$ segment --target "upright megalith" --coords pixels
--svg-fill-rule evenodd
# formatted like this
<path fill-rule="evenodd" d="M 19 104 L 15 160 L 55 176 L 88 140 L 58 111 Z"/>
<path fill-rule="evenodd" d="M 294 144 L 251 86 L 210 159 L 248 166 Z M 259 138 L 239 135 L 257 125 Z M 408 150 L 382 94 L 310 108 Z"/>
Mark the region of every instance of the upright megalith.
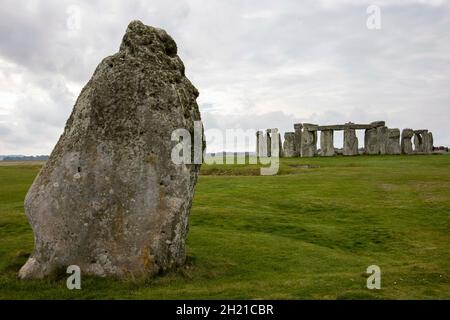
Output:
<path fill-rule="evenodd" d="M 296 156 L 295 145 L 295 132 L 286 132 L 284 135 L 283 152 L 283 156 L 286 157 L 294 157 Z"/>
<path fill-rule="evenodd" d="M 433 140 L 433 136 L 431 132 L 425 132 L 423 135 L 423 152 L 426 153 L 432 153 L 433 151 L 433 146 L 434 142 Z"/>
<path fill-rule="evenodd" d="M 313 124 L 303 124 L 304 129 L 302 133 L 301 148 L 301 156 L 304 157 L 314 157 L 317 153 L 317 130 L 318 126 Z"/>
<path fill-rule="evenodd" d="M 358 139 L 356 135 L 355 129 L 347 128 L 344 131 L 343 156 L 349 156 L 358 155 Z"/>
<path fill-rule="evenodd" d="M 371 123 L 369 128 L 365 129 L 365 153 L 370 155 L 379 154 L 385 154 L 386 152 L 387 139 L 388 129 L 385 125 L 385 121 L 377 121 Z"/>
<path fill-rule="evenodd" d="M 322 132 L 321 130 L 320 141 L 321 155 L 324 156 L 333 156 L 335 155 L 334 142 L 334 131 L 332 130 L 323 130 Z"/>
<path fill-rule="evenodd" d="M 295 148 L 295 155 L 296 157 L 300 157 L 301 155 L 301 147 L 302 135 L 302 131 L 303 125 L 300 123 L 296 123 L 298 124 L 294 124 L 295 136 L 294 144 Z"/>
<path fill-rule="evenodd" d="M 149 275 L 183 264 L 185 260 L 185 241 L 188 229 L 188 219 L 200 164 L 175 164 L 171 159 L 171 152 L 177 141 L 171 141 L 172 131 L 182 128 L 194 134 L 195 121 L 201 120 L 196 100 L 199 94 L 197 90 L 185 76 L 183 63 L 178 56 L 176 43 L 165 31 L 133 21 L 128 26 L 118 53 L 103 59 L 87 84 L 82 90 L 64 130 L 49 159 L 33 183 L 25 199 L 25 211 L 35 234 L 35 250 L 18 274 L 22 278 L 41 278 L 69 265 L 78 265 L 83 274 L 106 276 Z"/>
<path fill-rule="evenodd" d="M 400 130 L 396 128 L 394 129 L 388 129 L 388 140 L 387 144 L 386 153 L 392 155 L 396 155 L 401 153 L 400 140 Z"/>
<path fill-rule="evenodd" d="M 261 156 L 261 151 L 263 148 L 261 145 L 263 137 L 263 132 L 258 130 L 256 133 L 256 156 L 259 157 Z"/>
<path fill-rule="evenodd" d="M 417 153 L 423 153 L 425 152 L 424 143 L 424 137 L 428 132 L 428 130 L 423 130 L 425 129 L 421 130 L 414 130 L 414 152 Z"/>
<path fill-rule="evenodd" d="M 378 150 L 378 154 L 382 154 L 383 155 L 387 153 L 388 137 L 389 131 L 388 127 L 384 126 L 379 126 L 381 127 L 377 127 Z"/>
<path fill-rule="evenodd" d="M 402 154 L 412 154 L 413 152 L 412 142 L 411 140 L 414 134 L 414 131 L 411 129 L 403 129 L 401 137 L 401 150 Z"/>
<path fill-rule="evenodd" d="M 266 155 L 267 157 L 271 157 L 271 151 L 272 141 L 271 143 L 272 138 L 271 133 L 272 129 L 266 129 L 265 139 L 264 140 L 266 144 Z"/>

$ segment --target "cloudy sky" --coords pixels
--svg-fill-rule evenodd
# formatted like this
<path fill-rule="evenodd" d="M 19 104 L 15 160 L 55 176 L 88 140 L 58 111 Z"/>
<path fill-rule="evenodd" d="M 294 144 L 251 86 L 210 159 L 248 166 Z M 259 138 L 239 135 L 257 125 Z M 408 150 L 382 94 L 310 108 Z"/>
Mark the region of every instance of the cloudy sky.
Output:
<path fill-rule="evenodd" d="M 429 128 L 434 134 L 436 145 L 450 145 L 450 0 L 385 0 L 375 1 L 353 0 L 276 1 L 256 0 L 192 0 L 170 1 L 165 0 L 119 1 L 3 0 L 0 9 L 0 154 L 49 154 L 61 133 L 80 90 L 89 79 L 101 59 L 116 52 L 127 25 L 131 20 L 139 19 L 146 24 L 163 28 L 176 40 L 188 76 L 201 93 L 198 100 L 205 128 L 233 128 L 252 129 L 277 127 L 283 132 L 292 131 L 294 122 L 330 124 L 352 121 L 362 123 L 384 119 L 389 127 Z M 366 11 L 370 4 L 380 7 L 381 29 L 368 29 L 367 20 L 372 15 Z M 336 136 L 336 145 L 342 144 L 341 136 Z M 218 146 L 210 145 L 209 151 L 217 151 Z"/>

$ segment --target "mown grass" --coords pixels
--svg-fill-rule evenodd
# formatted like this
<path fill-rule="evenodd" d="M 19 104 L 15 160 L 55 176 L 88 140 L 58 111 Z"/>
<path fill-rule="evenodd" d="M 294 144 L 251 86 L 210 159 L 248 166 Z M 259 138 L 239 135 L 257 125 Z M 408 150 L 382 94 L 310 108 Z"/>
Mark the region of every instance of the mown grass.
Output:
<path fill-rule="evenodd" d="M 82 290 L 66 290 L 64 274 L 43 281 L 20 281 L 16 279 L 17 272 L 33 248 L 33 236 L 23 211 L 23 198 L 39 169 L 39 165 L 0 166 L 0 299 L 206 299 L 450 299 L 450 157 L 446 155 L 428 156 L 371 156 L 300 159 L 282 159 L 279 176 L 259 176 L 259 165 L 203 165 L 191 213 L 188 243 L 188 262 L 185 267 L 156 278 L 143 280 L 114 280 L 89 277 L 82 277 Z M 381 267 L 382 290 L 368 290 L 366 286 L 366 268 L 373 263 Z"/>

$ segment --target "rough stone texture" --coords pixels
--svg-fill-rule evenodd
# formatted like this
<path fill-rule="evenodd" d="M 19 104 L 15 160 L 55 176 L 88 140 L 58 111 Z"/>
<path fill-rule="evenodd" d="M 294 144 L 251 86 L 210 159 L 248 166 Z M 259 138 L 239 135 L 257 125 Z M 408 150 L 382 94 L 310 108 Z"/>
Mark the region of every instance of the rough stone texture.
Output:
<path fill-rule="evenodd" d="M 283 152 L 283 156 L 286 157 L 296 157 L 297 155 L 296 151 L 295 150 L 295 132 L 286 132 L 284 135 Z"/>
<path fill-rule="evenodd" d="M 379 150 L 378 141 L 378 133 L 377 128 L 373 128 L 369 129 L 365 129 L 365 153 L 371 155 L 378 154 Z"/>
<path fill-rule="evenodd" d="M 334 131 L 330 130 L 323 130 L 325 131 L 321 131 L 320 139 L 321 153 L 319 153 L 323 156 L 333 156 L 335 155 L 334 142 Z"/>
<path fill-rule="evenodd" d="M 294 124 L 295 136 L 294 144 L 295 146 L 295 155 L 296 157 L 300 157 L 301 155 L 301 147 L 302 135 L 302 131 L 303 125 L 300 123 L 296 123 L 298 124 Z"/>
<path fill-rule="evenodd" d="M 283 155 L 283 146 L 282 142 L 281 135 L 278 131 L 277 133 L 278 140 L 279 156 L 280 157 L 284 156 Z"/>
<path fill-rule="evenodd" d="M 301 150 L 301 156 L 304 157 L 314 157 L 317 153 L 317 130 L 311 131 L 306 130 L 307 126 L 308 128 L 312 128 L 316 125 L 307 124 L 303 124 L 304 128 L 305 128 L 302 133 Z"/>
<path fill-rule="evenodd" d="M 348 156 L 358 155 L 358 139 L 356 135 L 356 133 L 354 129 L 345 129 L 344 132 L 343 154 L 343 155 Z"/>
<path fill-rule="evenodd" d="M 423 134 L 425 133 L 416 131 L 414 133 L 414 152 L 416 153 L 420 153 L 424 152 L 423 138 Z"/>
<path fill-rule="evenodd" d="M 81 92 L 63 133 L 47 162 L 33 183 L 25 199 L 25 210 L 35 235 L 35 250 L 18 274 L 22 278 L 41 278 L 61 268 L 74 264 L 79 266 L 84 274 L 107 276 L 145 275 L 152 274 L 183 264 L 185 260 L 185 240 L 188 228 L 188 218 L 200 165 L 175 165 L 171 160 L 171 151 L 176 142 L 171 142 L 171 132 L 178 128 L 185 128 L 193 133 L 194 120 L 201 120 L 196 100 L 199 93 L 185 76 L 183 63 L 177 55 L 177 47 L 173 39 L 163 30 L 147 26 L 135 20 L 128 27 L 118 53 L 104 59 L 98 66 L 93 76 Z"/>
<path fill-rule="evenodd" d="M 432 153 L 433 151 L 433 146 L 434 142 L 433 140 L 433 136 L 431 132 L 427 132 L 423 134 L 423 152 L 428 153 Z"/>
<path fill-rule="evenodd" d="M 260 154 L 261 150 L 260 145 L 262 141 L 261 142 L 261 138 L 263 134 L 263 132 L 261 131 L 257 131 L 256 134 L 256 153 L 257 157 L 258 157 L 262 156 Z"/>
<path fill-rule="evenodd" d="M 414 131 L 411 129 L 403 129 L 401 137 L 401 148 L 402 154 L 411 154 L 413 153 L 413 149 L 411 140 L 414 134 Z"/>
<path fill-rule="evenodd" d="M 377 154 L 386 154 L 386 150 L 388 141 L 388 128 L 384 125 L 385 121 L 377 121 L 370 124 L 374 127 L 365 130 L 365 150 L 366 154 L 372 155 Z"/>
<path fill-rule="evenodd" d="M 388 140 L 386 152 L 387 154 L 394 155 L 401 154 L 400 141 L 400 130 L 396 128 L 394 129 L 389 129 L 388 132 Z"/>
<path fill-rule="evenodd" d="M 379 154 L 383 155 L 387 153 L 388 137 L 388 131 L 389 129 L 385 126 L 384 126 L 377 127 L 378 152 L 378 154 Z"/>
<path fill-rule="evenodd" d="M 271 144 L 272 146 L 271 139 L 271 129 L 266 129 L 265 139 L 266 145 L 266 155 L 267 157 L 271 157 Z"/>

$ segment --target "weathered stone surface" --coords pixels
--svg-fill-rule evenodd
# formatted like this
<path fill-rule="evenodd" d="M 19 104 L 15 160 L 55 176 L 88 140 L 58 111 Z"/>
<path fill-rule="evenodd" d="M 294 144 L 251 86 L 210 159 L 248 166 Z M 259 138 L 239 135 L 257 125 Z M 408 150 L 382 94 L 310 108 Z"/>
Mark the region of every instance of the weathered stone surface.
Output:
<path fill-rule="evenodd" d="M 432 153 L 433 151 L 433 146 L 434 142 L 433 140 L 433 136 L 431 132 L 427 132 L 423 134 L 423 152 L 428 153 Z"/>
<path fill-rule="evenodd" d="M 373 128 L 369 129 L 365 129 L 365 153 L 371 155 L 378 154 L 379 150 L 378 141 L 378 133 L 377 128 Z"/>
<path fill-rule="evenodd" d="M 278 131 L 277 133 L 278 143 L 279 152 L 278 153 L 279 157 L 282 157 L 283 155 L 283 146 L 282 142 L 281 135 Z"/>
<path fill-rule="evenodd" d="M 424 152 L 423 139 L 423 132 L 415 131 L 414 132 L 414 152 L 416 153 L 420 153 Z"/>
<path fill-rule="evenodd" d="M 283 151 L 283 156 L 286 157 L 296 157 L 297 155 L 295 149 L 295 132 L 287 132 L 284 134 Z"/>
<path fill-rule="evenodd" d="M 261 153 L 261 143 L 262 143 L 261 139 L 263 135 L 263 132 L 261 131 L 257 131 L 256 134 L 256 153 L 257 157 L 259 157 L 261 156 L 260 151 Z"/>
<path fill-rule="evenodd" d="M 374 127 L 370 129 L 365 129 L 365 150 L 366 154 L 372 155 L 377 154 L 386 154 L 386 150 L 388 142 L 388 128 L 380 125 L 385 123 L 381 121 L 371 123 Z"/>
<path fill-rule="evenodd" d="M 301 155 L 301 147 L 302 135 L 302 131 L 303 125 L 300 123 L 296 123 L 298 124 L 294 124 L 295 136 L 295 141 L 294 139 L 295 145 L 294 143 L 295 149 L 295 155 L 296 157 L 300 157 Z"/>
<path fill-rule="evenodd" d="M 389 129 L 388 132 L 388 140 L 386 152 L 391 155 L 396 155 L 401 153 L 400 142 L 400 130 L 396 128 L 397 129 Z"/>
<path fill-rule="evenodd" d="M 104 59 L 98 66 L 94 74 L 82 91 L 67 122 L 65 129 L 49 159 L 33 183 L 25 199 L 25 210 L 35 235 L 35 250 L 18 274 L 22 278 L 41 278 L 56 270 L 73 264 L 80 266 L 82 273 L 104 276 L 146 275 L 156 273 L 183 264 L 185 260 L 185 240 L 188 228 L 188 219 L 200 164 L 176 165 L 171 161 L 171 151 L 176 142 L 170 141 L 173 129 L 184 128 L 193 133 L 194 120 L 201 120 L 196 100 L 199 93 L 185 76 L 183 63 L 177 55 L 177 47 L 173 39 L 163 30 L 147 26 L 135 20 L 128 27 L 118 53 Z"/>
<path fill-rule="evenodd" d="M 354 129 L 347 129 L 345 130 L 344 131 L 344 138 L 343 151 L 343 155 L 348 156 L 358 155 L 358 139 L 356 135 L 356 133 Z"/>
<path fill-rule="evenodd" d="M 266 145 L 266 155 L 267 157 L 271 157 L 271 148 L 272 144 L 271 139 L 271 129 L 266 129 L 265 139 Z"/>
<path fill-rule="evenodd" d="M 323 130 L 325 131 L 321 131 L 320 140 L 321 149 L 321 153 L 319 153 L 323 156 L 333 156 L 335 155 L 334 144 L 334 132 L 331 130 Z"/>
<path fill-rule="evenodd" d="M 267 136 L 268 136 L 265 132 L 261 131 L 257 131 L 259 132 L 258 145 L 258 156 L 261 157 L 267 157 L 268 155 L 268 151 L 267 146 L 268 148 Z"/>
<path fill-rule="evenodd" d="M 411 129 L 403 129 L 401 139 L 401 150 L 403 154 L 411 154 L 413 153 L 413 149 L 411 140 L 414 134 L 413 130 Z"/>
<path fill-rule="evenodd" d="M 379 154 L 383 155 L 387 153 L 388 137 L 388 128 L 385 126 L 379 126 L 381 127 L 377 127 L 378 148 L 378 154 Z"/>
<path fill-rule="evenodd" d="M 312 131 L 307 131 L 309 130 L 304 129 L 302 133 L 301 152 L 301 156 L 304 157 L 314 157 L 317 153 L 317 132 L 316 130 Z M 306 124 L 307 127 L 312 128 L 313 125 Z M 304 123 L 304 128 L 306 128 L 305 125 Z"/>

